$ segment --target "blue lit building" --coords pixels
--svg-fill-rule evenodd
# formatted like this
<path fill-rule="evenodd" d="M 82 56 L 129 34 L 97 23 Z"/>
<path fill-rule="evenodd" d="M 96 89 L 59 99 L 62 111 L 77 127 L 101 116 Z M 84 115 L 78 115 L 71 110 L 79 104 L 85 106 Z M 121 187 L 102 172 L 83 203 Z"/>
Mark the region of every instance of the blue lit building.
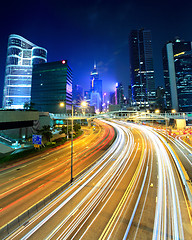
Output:
<path fill-rule="evenodd" d="M 90 91 L 91 94 L 90 99 L 90 105 L 95 107 L 95 111 L 100 112 L 102 111 L 102 80 L 99 79 L 99 75 L 96 68 L 96 64 L 94 64 L 94 68 L 92 72 L 91 73 Z"/>
<path fill-rule="evenodd" d="M 131 78 L 132 100 L 132 105 L 138 108 L 154 107 L 155 101 L 155 97 L 156 93 L 155 88 L 154 69 L 153 65 L 152 44 L 151 31 L 142 29 L 140 30 L 132 30 L 129 37 L 130 59 L 130 72 Z"/>
<path fill-rule="evenodd" d="M 47 62 L 47 50 L 32 43 L 24 38 L 20 36 L 12 33 L 9 37 L 8 42 L 7 57 L 6 64 L 4 85 L 3 98 L 3 108 L 10 109 L 23 109 L 25 103 L 30 103 L 31 99 L 31 91 L 32 69 L 32 64 L 38 64 Z"/>
<path fill-rule="evenodd" d="M 165 87 L 166 101 L 167 109 L 174 109 L 178 111 L 192 111 L 192 51 L 191 53 L 192 47 L 192 42 L 188 41 L 184 41 L 177 38 L 173 41 L 170 41 L 164 45 L 162 52 L 163 54 L 163 61 L 164 77 Z"/>
<path fill-rule="evenodd" d="M 68 64 L 68 60 L 61 60 L 63 61 L 50 62 L 41 64 L 37 64 L 33 65 L 32 81 L 31 96 L 31 101 L 34 105 L 34 109 L 45 112 L 56 113 L 66 113 L 68 110 L 71 111 L 72 97 L 72 71 Z M 61 102 L 65 104 L 62 108 L 60 105 Z"/>
<path fill-rule="evenodd" d="M 122 107 L 124 103 L 124 89 L 122 83 L 116 83 L 115 96 L 115 104 L 117 104 L 121 106 Z"/>
<path fill-rule="evenodd" d="M 75 85 L 73 89 L 73 103 L 76 105 L 80 105 L 83 100 L 84 102 L 84 91 L 83 87 L 79 85 Z"/>

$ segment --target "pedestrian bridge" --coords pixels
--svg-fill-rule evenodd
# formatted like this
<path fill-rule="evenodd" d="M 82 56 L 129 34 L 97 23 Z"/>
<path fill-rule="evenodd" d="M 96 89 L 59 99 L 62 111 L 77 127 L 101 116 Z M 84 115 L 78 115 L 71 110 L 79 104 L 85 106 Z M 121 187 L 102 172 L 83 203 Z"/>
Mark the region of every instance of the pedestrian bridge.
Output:
<path fill-rule="evenodd" d="M 108 118 L 113 118 L 126 119 L 132 121 L 136 121 L 159 120 L 163 120 L 178 119 L 192 120 L 192 113 L 185 113 L 181 112 L 175 113 L 152 113 L 141 111 L 112 111 L 114 112 L 110 112 L 103 114 L 102 114 L 97 117 Z"/>
<path fill-rule="evenodd" d="M 192 120 L 192 112 L 185 113 L 181 112 L 175 113 L 152 113 L 141 111 L 133 111 L 123 110 L 121 111 L 116 111 L 108 112 L 100 114 L 97 114 L 93 116 L 93 114 L 75 114 L 73 115 L 73 119 L 82 119 L 101 118 L 113 118 L 126 119 L 131 121 L 135 121 L 160 120 L 165 120 L 169 121 L 171 119 L 179 119 Z M 54 120 L 67 119 L 72 119 L 72 118 L 71 114 L 50 114 L 50 118 Z"/>
<path fill-rule="evenodd" d="M 49 113 L 50 118 L 53 120 L 62 120 L 66 119 L 67 121 L 67 119 L 70 120 L 72 119 L 72 115 L 70 114 L 55 114 Z M 95 116 L 92 115 L 94 114 L 74 114 L 73 117 L 74 121 L 75 120 L 94 118 Z"/>

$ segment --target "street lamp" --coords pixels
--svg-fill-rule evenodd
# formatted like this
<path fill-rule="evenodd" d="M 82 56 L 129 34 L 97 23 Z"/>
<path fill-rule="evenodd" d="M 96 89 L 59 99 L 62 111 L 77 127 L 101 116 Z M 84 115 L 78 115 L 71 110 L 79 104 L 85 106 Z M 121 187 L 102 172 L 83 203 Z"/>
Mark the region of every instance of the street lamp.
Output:
<path fill-rule="evenodd" d="M 64 107 L 65 103 L 64 105 L 64 102 L 60 102 L 59 106 L 62 107 Z"/>
<path fill-rule="evenodd" d="M 85 110 L 87 106 L 87 102 L 86 101 L 82 101 L 81 103 L 82 111 L 83 115 L 85 115 Z"/>
<path fill-rule="evenodd" d="M 87 106 L 87 102 L 86 101 L 82 101 L 81 104 L 82 107 L 86 108 Z"/>
<path fill-rule="evenodd" d="M 59 105 L 60 107 L 64 107 L 65 105 L 65 103 L 64 102 L 60 102 Z M 67 141 L 68 139 L 68 134 L 69 136 L 68 131 L 68 117 L 67 120 Z"/>
<path fill-rule="evenodd" d="M 173 113 L 176 113 L 176 111 L 177 110 L 173 109 L 172 108 L 171 113 L 175 114 Z"/>
<path fill-rule="evenodd" d="M 71 104 L 72 110 L 72 117 L 71 124 L 72 128 L 71 135 L 71 184 L 73 181 L 73 104 Z"/>
<path fill-rule="evenodd" d="M 72 109 L 72 113 L 71 126 L 72 127 L 71 134 L 71 180 L 70 180 L 72 184 L 73 180 L 73 104 L 71 104 Z M 64 102 L 60 102 L 60 107 L 64 107 L 65 106 Z M 67 120 L 67 139 L 68 137 L 68 118 Z"/>
<path fill-rule="evenodd" d="M 160 112 L 159 108 L 158 110 L 157 108 L 155 111 L 156 114 L 159 114 Z"/>

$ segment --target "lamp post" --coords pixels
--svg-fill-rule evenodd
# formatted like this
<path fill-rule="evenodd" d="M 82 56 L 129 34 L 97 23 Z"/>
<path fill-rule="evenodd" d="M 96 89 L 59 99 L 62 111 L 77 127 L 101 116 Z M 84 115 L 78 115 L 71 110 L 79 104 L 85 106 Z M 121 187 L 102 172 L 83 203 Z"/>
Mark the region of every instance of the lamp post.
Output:
<path fill-rule="evenodd" d="M 71 135 L 71 177 L 70 181 L 72 184 L 73 180 L 73 104 L 71 104 L 72 109 L 72 113 L 71 126 L 72 124 L 71 128 L 72 126 Z M 62 102 L 58 105 L 60 105 L 60 107 L 64 107 L 65 103 L 64 105 L 64 102 Z M 67 120 L 67 140 L 68 138 L 68 118 Z"/>
<path fill-rule="evenodd" d="M 64 102 L 60 102 L 59 105 L 60 107 L 64 107 L 65 105 L 65 103 Z M 68 139 L 68 134 L 69 136 L 68 131 L 68 117 L 67 120 L 67 141 Z"/>
<path fill-rule="evenodd" d="M 72 118 L 71 122 L 72 126 L 71 137 L 71 184 L 73 181 L 73 104 L 71 104 L 72 110 Z"/>
<path fill-rule="evenodd" d="M 155 114 L 160 114 L 160 110 L 158 109 L 156 109 L 155 112 Z"/>
<path fill-rule="evenodd" d="M 166 111 L 165 112 L 165 117 L 166 129 L 166 142 L 168 142 L 168 137 L 167 128 L 167 124 Z"/>
<path fill-rule="evenodd" d="M 86 101 L 82 101 L 81 104 L 83 115 L 85 115 L 85 110 L 87 106 L 87 102 Z M 83 110 L 84 110 L 84 111 L 83 112 Z"/>

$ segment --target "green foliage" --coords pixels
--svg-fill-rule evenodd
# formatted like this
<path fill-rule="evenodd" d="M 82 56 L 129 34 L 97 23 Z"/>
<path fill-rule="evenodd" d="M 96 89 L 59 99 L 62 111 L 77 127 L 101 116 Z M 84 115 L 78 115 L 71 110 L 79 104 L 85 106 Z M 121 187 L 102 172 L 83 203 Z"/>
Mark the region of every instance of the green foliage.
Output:
<path fill-rule="evenodd" d="M 81 128 L 80 124 L 76 123 L 74 123 L 73 128 L 73 130 L 76 134 Z M 61 134 L 65 133 L 67 136 L 67 126 L 65 125 L 63 126 L 62 127 L 62 128 L 59 133 Z M 72 130 L 72 129 L 71 125 L 68 125 L 68 133 L 70 137 L 70 134 Z"/>
<path fill-rule="evenodd" d="M 49 125 L 44 125 L 42 129 L 37 132 L 42 135 L 46 140 L 50 142 L 50 140 L 53 136 L 52 132 Z"/>
<path fill-rule="evenodd" d="M 81 129 L 81 125 L 77 123 L 75 123 L 74 126 L 74 130 L 76 133 Z"/>
<path fill-rule="evenodd" d="M 67 126 L 63 125 L 65 126 L 62 126 L 62 128 L 59 133 L 61 134 L 65 133 L 67 136 Z M 71 132 L 72 128 L 69 124 L 68 129 L 68 134 Z"/>
<path fill-rule="evenodd" d="M 24 109 L 27 110 L 34 110 L 34 106 L 35 104 L 31 102 L 25 102 L 23 106 Z"/>

